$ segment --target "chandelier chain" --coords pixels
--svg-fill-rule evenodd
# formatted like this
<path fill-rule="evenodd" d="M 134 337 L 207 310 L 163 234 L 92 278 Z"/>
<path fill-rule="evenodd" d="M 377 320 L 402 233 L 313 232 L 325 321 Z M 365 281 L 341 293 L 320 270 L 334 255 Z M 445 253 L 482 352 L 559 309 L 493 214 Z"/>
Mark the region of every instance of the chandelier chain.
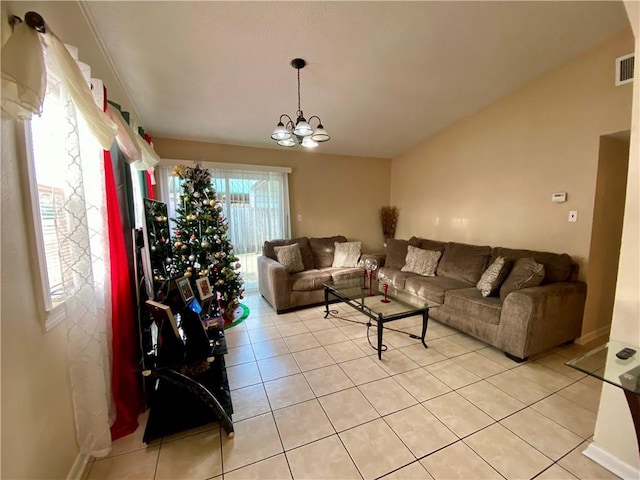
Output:
<path fill-rule="evenodd" d="M 297 73 L 298 101 L 298 108 L 297 115 L 298 117 L 302 116 L 301 106 L 301 97 L 300 78 L 300 69 L 297 69 Z"/>

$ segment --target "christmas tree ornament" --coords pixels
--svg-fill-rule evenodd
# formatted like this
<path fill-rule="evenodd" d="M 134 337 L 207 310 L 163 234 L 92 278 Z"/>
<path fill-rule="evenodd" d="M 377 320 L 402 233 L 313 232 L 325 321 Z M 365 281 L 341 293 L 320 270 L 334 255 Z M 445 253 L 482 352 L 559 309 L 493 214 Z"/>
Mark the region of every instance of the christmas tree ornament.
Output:
<path fill-rule="evenodd" d="M 193 269 L 194 268 L 190 266 L 185 269 L 189 272 L 191 272 Z"/>
<path fill-rule="evenodd" d="M 196 258 L 195 255 L 194 256 L 193 254 L 189 256 L 188 259 L 190 262 L 194 262 Z"/>
<path fill-rule="evenodd" d="M 177 248 L 181 248 L 183 245 L 184 244 L 180 241 L 176 241 L 174 244 L 175 247 Z"/>
<path fill-rule="evenodd" d="M 155 252 L 157 249 L 155 245 L 154 245 L 150 247 L 150 250 L 153 252 Z"/>
<path fill-rule="evenodd" d="M 216 201 L 214 200 L 210 200 L 209 205 L 212 207 L 214 207 L 216 203 Z"/>
<path fill-rule="evenodd" d="M 184 271 L 184 276 L 188 278 L 190 278 L 192 276 L 192 272 L 190 271 L 186 271 L 185 273 Z"/>
<path fill-rule="evenodd" d="M 203 249 L 207 249 L 210 248 L 210 243 L 208 241 L 204 240 L 201 242 L 201 246 Z"/>
<path fill-rule="evenodd" d="M 200 197 L 200 193 L 197 191 L 196 190 L 193 194 L 194 199 L 195 198 L 199 198 Z"/>

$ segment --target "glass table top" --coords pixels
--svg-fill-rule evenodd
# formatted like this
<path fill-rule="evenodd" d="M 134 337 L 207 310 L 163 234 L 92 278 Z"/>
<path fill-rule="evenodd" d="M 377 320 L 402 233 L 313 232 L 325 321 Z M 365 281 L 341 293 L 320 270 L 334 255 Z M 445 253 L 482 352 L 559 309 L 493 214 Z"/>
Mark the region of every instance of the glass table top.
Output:
<path fill-rule="evenodd" d="M 640 395 L 640 348 L 630 344 L 614 340 L 610 340 L 607 344 L 601 346 L 581 356 L 566 363 L 567 365 L 613 385 L 636 394 Z M 627 347 L 636 350 L 636 353 L 627 359 L 621 359 L 616 357 L 616 353 Z"/>

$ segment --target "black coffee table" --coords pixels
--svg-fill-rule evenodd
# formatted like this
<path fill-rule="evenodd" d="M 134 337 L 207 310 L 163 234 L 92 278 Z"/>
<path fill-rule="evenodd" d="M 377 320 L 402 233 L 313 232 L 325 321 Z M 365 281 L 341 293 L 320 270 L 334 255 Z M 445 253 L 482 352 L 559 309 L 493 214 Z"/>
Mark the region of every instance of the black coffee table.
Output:
<path fill-rule="evenodd" d="M 370 289 L 367 281 L 367 288 L 363 288 L 363 279 L 358 279 L 335 283 L 323 283 L 325 300 L 325 319 L 332 313 L 329 307 L 329 299 L 330 295 L 345 303 L 377 323 L 377 344 L 378 358 L 381 359 L 383 348 L 382 340 L 384 324 L 390 322 L 416 315 L 422 314 L 422 331 L 421 336 L 409 335 L 413 338 L 420 339 L 425 348 L 428 348 L 425 339 L 429 316 L 429 309 L 437 307 L 441 304 L 424 300 L 414 295 L 404 292 L 400 292 L 389 286 L 386 297 L 389 303 L 383 302 L 385 296 L 382 291 L 383 285 L 374 280 Z M 371 321 L 366 325 L 371 327 Z"/>

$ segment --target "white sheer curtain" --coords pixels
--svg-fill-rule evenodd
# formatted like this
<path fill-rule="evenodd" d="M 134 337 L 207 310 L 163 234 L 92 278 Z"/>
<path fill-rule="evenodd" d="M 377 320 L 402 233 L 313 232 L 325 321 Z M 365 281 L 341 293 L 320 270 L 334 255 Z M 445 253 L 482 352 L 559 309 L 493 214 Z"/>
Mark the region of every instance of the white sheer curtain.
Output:
<path fill-rule="evenodd" d="M 246 293 L 257 291 L 257 257 L 261 254 L 264 241 L 279 238 L 288 238 L 290 234 L 290 224 L 288 178 L 289 168 L 269 167 L 202 162 L 201 166 L 211 172 L 213 185 L 216 190 L 218 199 L 224 206 L 223 215 L 227 218 L 229 227 L 229 237 L 235 252 L 240 258 L 242 276 Z M 172 165 L 165 165 L 156 168 L 160 200 L 167 203 L 169 218 L 175 218 L 175 200 L 181 192 L 180 179 L 171 175 L 172 166 L 180 162 L 173 162 Z M 181 162 L 190 165 L 194 162 Z"/>

